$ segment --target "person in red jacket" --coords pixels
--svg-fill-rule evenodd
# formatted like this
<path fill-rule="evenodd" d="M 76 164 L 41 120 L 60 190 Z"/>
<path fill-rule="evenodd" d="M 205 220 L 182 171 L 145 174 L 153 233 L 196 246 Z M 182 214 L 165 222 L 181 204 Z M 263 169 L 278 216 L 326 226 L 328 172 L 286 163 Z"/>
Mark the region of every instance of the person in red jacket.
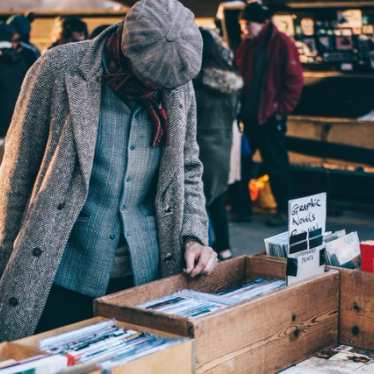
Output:
<path fill-rule="evenodd" d="M 303 72 L 296 46 L 290 37 L 279 31 L 272 22 L 269 10 L 257 2 L 249 3 L 242 13 L 240 21 L 243 40 L 237 51 L 237 64 L 245 82 L 243 93 L 241 117 L 251 148 L 252 155 L 259 150 L 266 170 L 270 177 L 271 187 L 278 206 L 277 214 L 271 217 L 267 223 L 272 226 L 283 225 L 286 221 L 287 206 L 291 187 L 289 176 L 289 161 L 286 146 L 287 115 L 293 111 L 297 105 L 303 88 Z M 251 174 L 247 170 L 244 176 L 244 182 L 248 183 Z"/>

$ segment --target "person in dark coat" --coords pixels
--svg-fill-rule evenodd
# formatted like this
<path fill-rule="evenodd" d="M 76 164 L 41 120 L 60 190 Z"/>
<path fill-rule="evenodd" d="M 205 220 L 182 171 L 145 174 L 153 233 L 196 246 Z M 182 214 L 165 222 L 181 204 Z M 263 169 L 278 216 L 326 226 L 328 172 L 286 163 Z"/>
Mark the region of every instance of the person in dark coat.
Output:
<path fill-rule="evenodd" d="M 15 30 L 5 23 L 1 23 L 0 26 L 0 109 L 0 138 L 5 138 L 8 128 L 10 124 L 14 109 L 23 80 L 30 66 L 34 63 L 36 59 L 33 53 L 29 50 L 22 47 L 16 40 L 17 34 Z"/>
<path fill-rule="evenodd" d="M 234 59 L 232 51 L 226 47 L 217 33 L 208 29 L 200 28 L 204 42 L 202 71 L 194 82 L 197 102 L 197 137 L 200 148 L 200 158 L 204 167 L 203 179 L 208 213 L 213 227 L 215 239 L 214 248 L 222 260 L 232 257 L 230 247 L 227 214 L 225 208 L 225 193 L 228 186 L 230 163 L 230 155 L 232 139 L 232 130 L 233 122 L 238 113 L 239 93 L 243 85 L 242 79 L 234 70 L 233 63 Z"/>
<path fill-rule="evenodd" d="M 87 24 L 80 18 L 75 16 L 67 16 L 63 17 L 57 17 L 52 37 L 53 41 L 51 45 L 48 49 L 61 45 L 68 43 L 84 41 L 89 37 Z"/>
<path fill-rule="evenodd" d="M 244 85 L 241 118 L 245 124 L 244 129 L 250 143 L 252 154 L 258 149 L 266 169 L 270 177 L 271 188 L 277 203 L 278 212 L 267 221 L 270 226 L 280 226 L 287 222 L 286 216 L 291 187 L 289 175 L 289 161 L 286 145 L 287 115 L 293 111 L 298 103 L 303 87 L 303 72 L 298 53 L 297 48 L 291 38 L 284 33 L 280 32 L 272 22 L 269 10 L 255 1 L 246 6 L 241 16 L 241 24 L 243 40 L 237 51 L 237 64 L 244 79 Z M 250 173 L 247 179 L 243 182 L 248 185 Z"/>
<path fill-rule="evenodd" d="M 31 26 L 35 16 L 31 13 L 25 16 L 21 15 L 16 15 L 12 16 L 7 20 L 7 24 L 13 28 L 18 35 L 19 41 L 22 47 L 30 51 L 33 55 L 35 60 L 40 56 L 40 52 L 38 48 L 30 42 Z"/>

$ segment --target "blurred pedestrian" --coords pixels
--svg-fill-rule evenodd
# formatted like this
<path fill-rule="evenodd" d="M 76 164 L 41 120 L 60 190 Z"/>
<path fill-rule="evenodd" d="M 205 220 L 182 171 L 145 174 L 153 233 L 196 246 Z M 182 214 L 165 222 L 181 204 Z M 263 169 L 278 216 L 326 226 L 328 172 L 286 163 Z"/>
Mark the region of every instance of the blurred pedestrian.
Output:
<path fill-rule="evenodd" d="M 193 14 L 177 0 L 140 0 L 130 9 L 124 21 L 107 29 L 94 39 L 59 46 L 48 51 L 34 65 L 27 75 L 6 141 L 3 163 L 0 171 L 0 341 L 14 339 L 91 317 L 93 299 L 120 289 L 142 284 L 183 271 L 190 277 L 206 275 L 212 272 L 217 262 L 217 255 L 208 245 L 208 226 L 202 180 L 202 169 L 196 139 L 196 104 L 192 81 L 200 71 L 203 42 Z"/>
<path fill-rule="evenodd" d="M 98 36 L 99 35 L 109 27 L 112 25 L 106 24 L 103 25 L 100 25 L 94 28 L 91 33 L 90 32 L 89 38 L 92 39 Z"/>
<path fill-rule="evenodd" d="M 88 28 L 86 23 L 80 18 L 76 16 L 65 16 L 63 17 L 58 17 L 55 22 L 52 32 L 52 43 L 48 49 L 52 48 L 56 46 L 65 44 L 67 43 L 84 41 L 84 40 L 88 39 Z"/>
<path fill-rule="evenodd" d="M 40 52 L 38 48 L 30 42 L 30 36 L 32 23 L 34 19 L 34 14 L 30 12 L 27 16 L 20 15 L 16 15 L 12 16 L 7 20 L 7 24 L 13 28 L 16 32 L 20 41 L 21 46 L 26 49 L 29 49 L 34 55 L 35 60 L 40 56 Z"/>
<path fill-rule="evenodd" d="M 8 128 L 10 124 L 14 109 L 22 83 L 27 71 L 35 61 L 35 55 L 28 49 L 22 46 L 19 38 L 19 34 L 10 26 L 2 22 L 0 25 L 0 109 L 0 137 L 1 139 L 5 138 Z"/>
<path fill-rule="evenodd" d="M 267 223 L 272 226 L 279 226 L 287 223 L 287 206 L 291 188 L 289 172 L 289 161 L 286 145 L 287 115 L 293 111 L 298 103 L 303 87 L 303 73 L 295 43 L 284 33 L 279 31 L 271 20 L 271 14 L 267 8 L 256 2 L 248 4 L 242 13 L 240 21 L 243 36 L 243 40 L 237 52 L 237 63 L 245 82 L 242 105 L 241 118 L 244 122 L 245 134 L 249 139 L 252 156 L 258 148 L 266 170 L 270 177 L 271 188 L 277 203 L 277 213 L 270 218 Z M 250 172 L 244 183 L 248 185 Z"/>
<path fill-rule="evenodd" d="M 228 187 L 230 166 L 230 156 L 232 143 L 233 123 L 237 116 L 241 89 L 243 85 L 242 79 L 234 69 L 234 57 L 232 51 L 226 47 L 218 34 L 212 30 L 201 28 L 204 43 L 202 71 L 194 82 L 197 102 L 197 137 L 200 148 L 200 158 L 204 167 L 203 179 L 208 213 L 214 230 L 214 248 L 217 252 L 220 259 L 224 260 L 232 257 L 230 246 L 228 221 L 225 206 L 225 193 Z"/>

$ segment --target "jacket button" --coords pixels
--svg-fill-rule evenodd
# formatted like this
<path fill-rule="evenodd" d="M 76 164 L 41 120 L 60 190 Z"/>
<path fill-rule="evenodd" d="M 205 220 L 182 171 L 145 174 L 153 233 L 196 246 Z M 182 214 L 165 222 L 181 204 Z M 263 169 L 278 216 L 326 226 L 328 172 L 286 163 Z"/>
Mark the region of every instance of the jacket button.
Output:
<path fill-rule="evenodd" d="M 164 258 L 165 262 L 168 262 L 172 260 L 173 258 L 173 257 L 172 253 L 167 253 Z"/>
<path fill-rule="evenodd" d="M 32 252 L 33 256 L 38 257 L 40 257 L 43 251 L 42 252 L 41 248 L 37 247 L 35 248 L 34 248 Z"/>
<path fill-rule="evenodd" d="M 65 203 L 60 203 L 57 207 L 58 210 L 63 210 L 65 206 Z"/>
<path fill-rule="evenodd" d="M 167 214 L 171 214 L 172 212 L 172 210 L 170 206 L 166 206 L 164 210 L 165 213 Z"/>
<path fill-rule="evenodd" d="M 15 307 L 19 305 L 19 302 L 17 298 L 13 297 L 11 297 L 8 302 L 9 302 L 9 305 L 13 307 Z"/>

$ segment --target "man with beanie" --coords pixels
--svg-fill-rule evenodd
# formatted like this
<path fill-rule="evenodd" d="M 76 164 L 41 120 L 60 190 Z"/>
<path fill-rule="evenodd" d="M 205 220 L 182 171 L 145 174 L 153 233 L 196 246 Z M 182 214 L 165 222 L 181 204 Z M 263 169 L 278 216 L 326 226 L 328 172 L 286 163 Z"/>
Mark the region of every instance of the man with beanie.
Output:
<path fill-rule="evenodd" d="M 6 141 L 4 160 L 0 172 L 0 340 L 11 340 L 90 317 L 93 299 L 119 289 L 141 284 L 185 270 L 188 276 L 194 277 L 210 273 L 216 265 L 217 255 L 207 244 L 208 229 L 202 182 L 202 170 L 196 138 L 196 103 L 191 81 L 199 73 L 202 57 L 202 39 L 192 13 L 176 0 L 141 0 L 130 9 L 123 23 L 110 27 L 93 40 L 59 46 L 50 50 L 34 64 L 26 77 Z"/>
<path fill-rule="evenodd" d="M 257 2 L 253 2 L 248 4 L 242 13 L 240 21 L 242 32 L 243 40 L 237 51 L 237 63 L 245 82 L 243 93 L 242 111 L 241 116 L 245 126 L 245 131 L 251 146 L 252 155 L 259 149 L 266 171 L 269 172 L 271 187 L 277 203 L 277 213 L 269 219 L 268 224 L 272 226 L 280 226 L 287 222 L 286 215 L 290 190 L 289 167 L 289 161 L 286 146 L 287 115 L 295 109 L 303 88 L 303 73 L 299 58 L 297 49 L 293 41 L 285 34 L 279 31 L 273 23 L 268 9 Z M 245 172 L 244 182 L 247 186 L 251 174 L 247 169 Z"/>

